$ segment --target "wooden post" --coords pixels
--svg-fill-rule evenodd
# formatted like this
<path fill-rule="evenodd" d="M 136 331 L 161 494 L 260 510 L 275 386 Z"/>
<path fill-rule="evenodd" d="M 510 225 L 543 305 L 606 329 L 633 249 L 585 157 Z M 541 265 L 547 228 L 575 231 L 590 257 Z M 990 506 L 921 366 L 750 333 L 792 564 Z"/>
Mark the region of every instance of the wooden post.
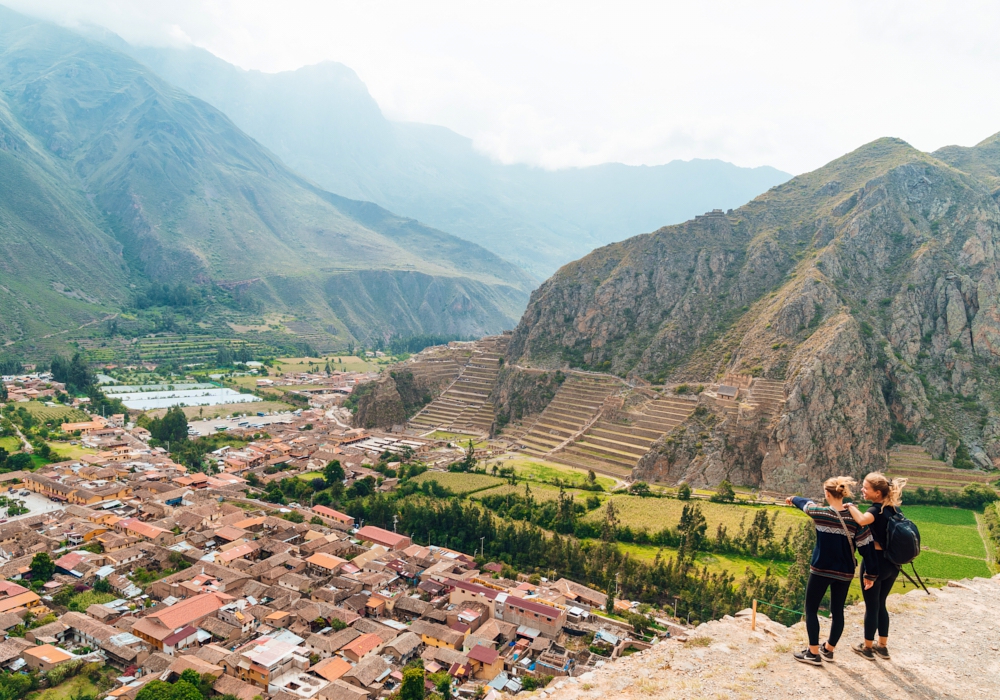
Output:
<path fill-rule="evenodd" d="M 755 598 L 752 602 L 751 628 L 752 632 L 756 630 L 757 601 Z"/>

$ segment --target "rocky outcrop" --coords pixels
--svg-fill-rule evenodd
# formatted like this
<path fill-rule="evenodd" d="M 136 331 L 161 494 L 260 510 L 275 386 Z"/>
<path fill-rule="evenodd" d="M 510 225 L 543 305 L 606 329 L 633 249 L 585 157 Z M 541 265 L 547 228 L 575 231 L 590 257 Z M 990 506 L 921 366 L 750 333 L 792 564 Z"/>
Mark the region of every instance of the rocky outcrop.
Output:
<path fill-rule="evenodd" d="M 761 698 L 789 700 L 810 696 L 833 700 L 857 700 L 864 697 L 896 700 L 991 697 L 995 694 L 995 679 L 1000 670 L 996 655 L 1000 639 L 995 622 L 995 609 L 1000 603 L 1000 579 L 976 579 L 953 582 L 928 594 L 919 589 L 889 596 L 887 606 L 893 619 L 889 646 L 892 660 L 872 663 L 849 651 L 849 646 L 861 640 L 864 605 L 859 603 L 845 610 L 845 632 L 835 651 L 836 663 L 824 663 L 822 668 L 807 668 L 793 659 L 792 653 L 803 649 L 807 642 L 803 621 L 788 628 L 766 617 L 767 608 L 761 604 L 753 630 L 750 609 L 681 633 L 672 625 L 672 637 L 641 651 L 573 677 L 557 677 L 543 692 L 549 700 L 617 700 L 709 698 Z"/>
<path fill-rule="evenodd" d="M 528 370 L 507 366 L 500 369 L 495 386 L 490 395 L 490 400 L 494 406 L 496 418 L 496 429 L 499 430 L 512 421 L 519 421 L 528 416 L 540 414 L 552 400 L 566 377 L 561 371 L 548 371 Z"/>
<path fill-rule="evenodd" d="M 394 370 L 385 372 L 375 381 L 354 389 L 358 393 L 354 423 L 355 427 L 388 429 L 404 423 L 432 399 L 431 390 L 416 381 L 412 372 L 407 370 Z"/>
<path fill-rule="evenodd" d="M 511 342 L 508 363 L 551 369 L 565 366 L 606 371 L 649 382 L 711 382 L 730 372 L 783 381 L 787 400 L 779 413 L 751 425 L 733 414 L 711 426 L 690 426 L 710 438 L 664 440 L 640 465 L 639 474 L 682 474 L 708 483 L 725 475 L 755 485 L 794 492 L 835 473 L 858 473 L 884 465 L 892 432 L 911 434 L 934 455 L 951 461 L 960 443 L 983 465 L 1000 464 L 1000 392 L 994 388 L 1000 364 L 1000 209 L 993 194 L 1000 179 L 1000 143 L 994 138 L 972 149 L 947 148 L 935 154 L 925 154 L 896 139 L 880 139 L 813 172 L 779 185 L 736 211 L 718 212 L 603 248 L 561 270 L 535 291 Z"/>

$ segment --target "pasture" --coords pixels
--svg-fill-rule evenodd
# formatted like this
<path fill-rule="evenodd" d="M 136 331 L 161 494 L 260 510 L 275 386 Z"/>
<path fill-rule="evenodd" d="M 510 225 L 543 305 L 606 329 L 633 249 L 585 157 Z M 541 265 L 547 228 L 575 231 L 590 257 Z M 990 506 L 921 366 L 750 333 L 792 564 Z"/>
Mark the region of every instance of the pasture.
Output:
<path fill-rule="evenodd" d="M 434 472 L 425 472 L 413 478 L 412 481 L 418 484 L 431 481 L 435 481 L 441 486 L 450 490 L 457 495 L 466 495 L 490 489 L 504 483 L 503 479 L 483 474 L 448 472 Z"/>
<path fill-rule="evenodd" d="M 528 486 L 531 494 L 535 501 L 556 501 L 561 490 L 556 486 L 535 482 L 530 483 L 521 482 L 515 485 L 504 483 L 475 493 L 474 498 L 479 499 L 488 496 L 513 494 L 514 495 L 524 496 L 526 492 L 525 486 Z M 573 496 L 577 499 L 585 498 L 590 493 L 573 489 L 565 489 L 566 493 Z"/>
<path fill-rule="evenodd" d="M 519 477 L 526 480 L 553 483 L 560 481 L 568 487 L 574 486 L 581 487 L 587 484 L 587 471 L 528 457 L 517 456 L 501 460 L 504 467 L 513 467 Z M 600 475 L 596 475 L 596 482 L 606 491 L 612 491 L 618 482 L 612 477 Z"/>
<path fill-rule="evenodd" d="M 958 579 L 977 576 L 988 577 L 992 574 L 987 563 L 987 555 L 985 545 L 979 533 L 974 511 L 938 506 L 903 506 L 902 511 L 920 528 L 922 552 L 915 562 L 917 571 L 924 577 L 939 579 Z"/>
<path fill-rule="evenodd" d="M 20 451 L 22 445 L 17 436 L 6 437 L 0 438 L 0 449 L 4 449 L 8 453 L 14 453 Z"/>
<path fill-rule="evenodd" d="M 775 529 L 776 538 L 782 538 L 789 527 L 793 528 L 809 519 L 798 509 L 785 506 L 745 506 L 713 503 L 706 501 L 684 501 L 666 498 L 644 498 L 636 496 L 614 495 L 612 499 L 617 509 L 618 522 L 621 527 L 628 526 L 633 530 L 645 529 L 653 534 L 666 527 L 675 528 L 686 503 L 699 504 L 707 523 L 707 533 L 713 537 L 719 524 L 725 525 L 731 537 L 739 531 L 741 523 L 748 528 L 758 509 L 763 508 L 773 517 L 773 513 L 778 513 Z M 601 508 L 586 515 L 583 520 L 599 522 L 605 518 L 605 509 Z"/>
<path fill-rule="evenodd" d="M 18 408 L 23 407 L 31 414 L 33 418 L 42 422 L 54 421 L 59 423 L 68 422 L 84 422 L 90 420 L 90 416 L 82 410 L 65 406 L 47 406 L 42 403 L 34 401 L 18 403 Z"/>

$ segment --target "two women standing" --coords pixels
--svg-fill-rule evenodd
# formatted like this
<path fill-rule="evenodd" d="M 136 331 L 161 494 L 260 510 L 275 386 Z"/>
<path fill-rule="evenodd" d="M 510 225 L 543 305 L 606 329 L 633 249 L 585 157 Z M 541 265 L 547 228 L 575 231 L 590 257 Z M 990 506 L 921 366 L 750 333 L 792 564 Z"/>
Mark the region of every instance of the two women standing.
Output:
<path fill-rule="evenodd" d="M 857 483 L 851 477 L 834 477 L 823 483 L 827 505 L 818 504 L 809 499 L 799 497 L 787 498 L 786 502 L 801 509 L 813 519 L 816 530 L 816 544 L 813 551 L 806 591 L 805 614 L 809 647 L 793 656 L 800 662 L 815 665 L 834 661 L 834 651 L 844 629 L 844 608 L 850 585 L 855 575 L 856 564 L 855 551 L 862 556 L 862 589 L 866 607 L 864 623 L 864 641 L 851 649 L 866 659 L 890 658 L 887 646 L 889 623 L 886 599 L 899 573 L 899 568 L 885 557 L 888 520 L 897 513 L 906 479 L 891 480 L 877 471 L 866 477 L 862 485 L 861 497 L 873 504 L 866 512 L 861 512 L 853 503 L 844 504 L 844 499 L 852 496 L 851 487 Z M 818 610 L 821 602 L 828 590 L 830 595 L 831 627 L 828 638 L 820 647 Z M 876 631 L 880 642 L 874 645 Z"/>

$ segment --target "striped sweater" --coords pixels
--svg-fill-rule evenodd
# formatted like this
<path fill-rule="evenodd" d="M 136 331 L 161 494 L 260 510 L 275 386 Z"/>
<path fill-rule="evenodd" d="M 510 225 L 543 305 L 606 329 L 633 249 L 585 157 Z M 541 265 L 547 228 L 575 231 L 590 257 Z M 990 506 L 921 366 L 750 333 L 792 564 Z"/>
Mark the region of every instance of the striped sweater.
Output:
<path fill-rule="evenodd" d="M 878 576 L 878 564 L 873 536 L 867 527 L 857 525 L 846 508 L 840 512 L 843 520 L 843 525 L 832 507 L 818 504 L 809 499 L 796 497 L 792 499 L 793 505 L 799 508 L 813 519 L 816 530 L 816 543 L 812 556 L 810 570 L 813 574 L 843 581 L 851 581 L 855 576 L 856 562 L 852 545 L 853 540 L 865 563 L 865 579 L 875 580 Z"/>

